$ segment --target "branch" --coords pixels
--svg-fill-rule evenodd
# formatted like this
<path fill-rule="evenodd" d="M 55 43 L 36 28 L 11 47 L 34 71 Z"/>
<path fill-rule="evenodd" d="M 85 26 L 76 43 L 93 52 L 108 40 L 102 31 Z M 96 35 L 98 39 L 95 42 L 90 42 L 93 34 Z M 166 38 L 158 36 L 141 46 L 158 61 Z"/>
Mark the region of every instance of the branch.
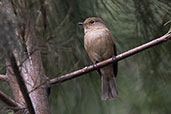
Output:
<path fill-rule="evenodd" d="M 17 103 L 12 99 L 4 93 L 1 91 L 0 92 L 0 100 L 2 101 L 7 105 L 11 107 L 15 107 L 13 108 L 17 109 L 15 108 L 19 109 L 19 107 Z"/>
<path fill-rule="evenodd" d="M 6 75 L 0 75 L 0 80 L 4 81 L 8 81 L 8 76 Z"/>
<path fill-rule="evenodd" d="M 151 41 L 147 43 L 137 47 L 128 51 L 118 55 L 119 56 L 113 57 L 108 59 L 93 65 L 88 66 L 76 71 L 70 73 L 65 75 L 59 76 L 61 77 L 56 77 L 50 80 L 50 84 L 53 85 L 57 83 L 59 83 L 75 78 L 79 76 L 95 70 L 105 66 L 121 60 L 126 58 L 137 53 L 147 49 L 154 46 L 164 42 L 166 42 L 166 41 L 171 39 L 171 34 L 165 34 L 165 35 L 161 37 Z"/>
<path fill-rule="evenodd" d="M 35 114 L 35 111 L 33 105 L 29 96 L 28 91 L 23 78 L 20 73 L 19 68 L 17 65 L 16 60 L 13 54 L 12 54 L 10 58 L 9 58 L 11 65 L 12 68 L 15 75 L 20 89 L 24 98 L 25 102 L 26 102 L 29 113 L 30 114 Z"/>

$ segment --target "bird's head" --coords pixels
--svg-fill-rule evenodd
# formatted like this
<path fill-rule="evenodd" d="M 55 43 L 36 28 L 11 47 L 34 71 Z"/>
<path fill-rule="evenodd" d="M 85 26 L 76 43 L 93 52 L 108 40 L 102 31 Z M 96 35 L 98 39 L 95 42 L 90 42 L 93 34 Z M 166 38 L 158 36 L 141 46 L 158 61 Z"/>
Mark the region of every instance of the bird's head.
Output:
<path fill-rule="evenodd" d="M 101 21 L 103 20 L 97 17 L 90 17 L 88 18 L 83 22 L 79 22 L 78 24 L 83 26 L 85 32 L 88 31 L 92 31 L 90 30 L 101 28 L 105 26 L 103 21 Z"/>

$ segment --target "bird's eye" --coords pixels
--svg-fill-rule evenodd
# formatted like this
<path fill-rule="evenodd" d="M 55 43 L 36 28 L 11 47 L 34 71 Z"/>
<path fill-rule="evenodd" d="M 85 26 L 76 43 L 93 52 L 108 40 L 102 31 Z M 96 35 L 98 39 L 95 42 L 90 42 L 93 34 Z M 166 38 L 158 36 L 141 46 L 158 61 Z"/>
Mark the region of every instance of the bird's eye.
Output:
<path fill-rule="evenodd" d="M 93 24 L 95 22 L 92 20 L 88 23 Z"/>

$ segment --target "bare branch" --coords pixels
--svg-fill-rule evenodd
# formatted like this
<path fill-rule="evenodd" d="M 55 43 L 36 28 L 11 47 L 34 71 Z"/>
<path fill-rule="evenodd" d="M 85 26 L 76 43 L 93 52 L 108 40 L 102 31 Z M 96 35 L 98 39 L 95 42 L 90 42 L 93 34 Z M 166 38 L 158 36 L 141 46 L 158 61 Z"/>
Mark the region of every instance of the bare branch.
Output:
<path fill-rule="evenodd" d="M 8 81 L 8 76 L 6 75 L 0 75 L 0 80 L 4 81 Z"/>
<path fill-rule="evenodd" d="M 93 65 L 88 66 L 76 71 L 72 72 L 68 74 L 57 77 L 54 78 L 50 80 L 50 84 L 53 85 L 57 83 L 59 83 L 75 78 L 79 76 L 95 70 L 105 66 L 113 63 L 117 61 L 119 61 L 128 57 L 142 51 L 152 47 L 161 43 L 166 42 L 166 41 L 171 39 L 171 34 L 165 34 L 165 35 L 161 37 L 151 41 L 147 43 L 142 45 L 130 50 L 118 55 L 118 56 L 111 58 L 108 59 Z"/>
<path fill-rule="evenodd" d="M 19 110 L 19 107 L 17 103 L 12 99 L 4 93 L 1 91 L 0 92 L 0 100 L 2 101 L 7 105 L 14 108 L 18 108 Z"/>

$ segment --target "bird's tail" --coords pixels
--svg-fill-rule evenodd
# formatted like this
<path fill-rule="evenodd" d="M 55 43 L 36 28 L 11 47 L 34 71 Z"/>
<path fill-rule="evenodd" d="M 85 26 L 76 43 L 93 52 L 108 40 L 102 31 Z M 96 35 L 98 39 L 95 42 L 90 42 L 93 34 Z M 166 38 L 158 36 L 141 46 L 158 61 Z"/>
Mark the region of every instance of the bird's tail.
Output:
<path fill-rule="evenodd" d="M 102 100 L 110 99 L 115 98 L 117 97 L 118 93 L 115 82 L 115 80 L 114 76 L 106 76 L 102 74 Z"/>

